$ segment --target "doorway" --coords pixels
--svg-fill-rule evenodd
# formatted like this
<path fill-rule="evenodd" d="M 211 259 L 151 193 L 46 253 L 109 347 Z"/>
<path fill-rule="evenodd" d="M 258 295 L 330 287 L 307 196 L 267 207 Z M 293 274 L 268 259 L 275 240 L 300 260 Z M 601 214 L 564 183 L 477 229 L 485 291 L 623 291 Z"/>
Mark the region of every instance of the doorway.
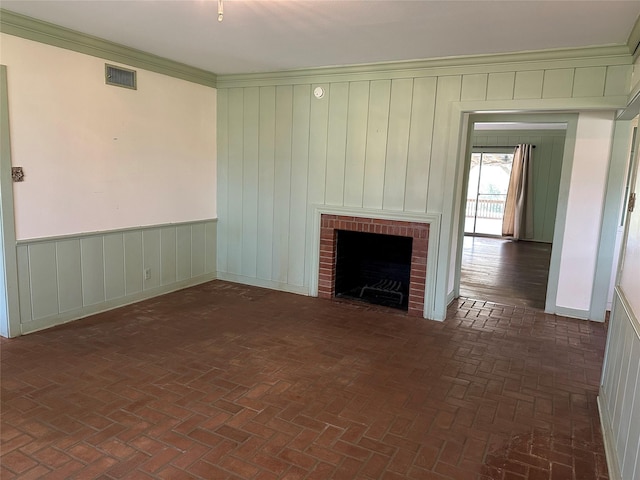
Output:
<path fill-rule="evenodd" d="M 565 122 L 534 121 L 532 115 L 518 123 L 512 120 L 518 117 L 497 114 L 489 121 L 471 121 L 471 127 L 463 202 L 464 206 L 462 227 L 459 296 L 502 304 L 544 309 L 549 280 L 549 273 L 567 126 Z M 532 173 L 534 184 L 534 233 L 532 238 L 515 242 L 502 237 L 502 219 L 515 148 L 520 143 L 535 145 Z"/>

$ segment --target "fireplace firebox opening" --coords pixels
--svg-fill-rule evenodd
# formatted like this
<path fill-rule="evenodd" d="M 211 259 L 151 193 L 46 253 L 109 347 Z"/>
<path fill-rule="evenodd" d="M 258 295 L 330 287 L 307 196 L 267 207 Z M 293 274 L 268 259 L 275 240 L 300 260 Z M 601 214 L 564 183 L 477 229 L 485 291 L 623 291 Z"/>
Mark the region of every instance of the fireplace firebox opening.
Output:
<path fill-rule="evenodd" d="M 412 242 L 410 249 L 410 277 L 408 291 L 408 302 L 407 315 L 423 317 L 426 282 L 426 273 L 430 224 L 424 222 L 327 214 L 322 213 L 320 220 L 319 257 L 318 268 L 318 288 L 317 292 L 319 297 L 329 299 L 336 297 L 336 269 L 338 252 L 337 243 L 338 231 L 358 232 L 391 236 L 408 237 Z M 365 290 L 363 295 L 368 295 L 373 292 Z"/>
<path fill-rule="evenodd" d="M 411 237 L 341 230 L 337 229 L 335 295 L 404 310 L 408 309 L 409 288 L 411 268 L 411 258 L 413 239 Z"/>

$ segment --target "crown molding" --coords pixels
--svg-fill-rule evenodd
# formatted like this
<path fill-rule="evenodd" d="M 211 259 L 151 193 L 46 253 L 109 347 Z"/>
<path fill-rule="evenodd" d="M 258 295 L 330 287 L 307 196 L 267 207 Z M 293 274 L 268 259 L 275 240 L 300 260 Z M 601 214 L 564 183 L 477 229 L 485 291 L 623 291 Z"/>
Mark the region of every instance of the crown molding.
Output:
<path fill-rule="evenodd" d="M 415 77 L 489 73 L 560 68 L 572 68 L 620 65 L 632 65 L 632 60 L 627 44 L 565 49 L 555 49 L 499 54 L 445 57 L 432 59 L 313 68 L 263 73 L 217 75 L 217 88 L 241 86 L 272 85 L 342 81 L 349 81 Z"/>
<path fill-rule="evenodd" d="M 4 9 L 0 9 L 0 32 L 49 45 L 143 69 L 195 83 L 211 87 L 217 87 L 217 76 L 211 72 L 186 65 L 181 63 L 79 32 L 9 11 Z"/>
<path fill-rule="evenodd" d="M 640 17 L 636 23 L 627 44 L 568 49 L 557 49 L 498 54 L 446 57 L 420 60 L 312 68 L 274 72 L 243 74 L 220 75 L 73 30 L 12 12 L 0 8 L 0 32 L 147 70 L 210 87 L 224 87 L 306 83 L 364 79 L 381 79 L 444 75 L 453 75 L 523 70 L 534 70 L 542 68 L 574 68 L 594 66 L 624 65 L 633 64 L 632 52 L 640 40 Z M 639 47 L 634 55 L 640 55 Z"/>

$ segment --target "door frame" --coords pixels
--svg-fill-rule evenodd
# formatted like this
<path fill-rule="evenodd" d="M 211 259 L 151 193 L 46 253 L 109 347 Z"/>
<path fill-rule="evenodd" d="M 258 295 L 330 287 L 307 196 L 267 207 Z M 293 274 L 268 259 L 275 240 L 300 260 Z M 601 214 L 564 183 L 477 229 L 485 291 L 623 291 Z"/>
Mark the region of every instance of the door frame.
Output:
<path fill-rule="evenodd" d="M 7 69 L 5 65 L 0 65 L 0 255 L 0 276 L 0 294 L 3 298 L 0 304 L 0 335 L 7 337 L 13 337 L 21 335 L 20 314 L 18 290 L 17 255 L 14 210 L 13 183 L 11 175 L 11 154 L 8 99 L 7 78 Z"/>
<path fill-rule="evenodd" d="M 577 128 L 578 113 L 556 112 L 542 112 L 530 111 L 526 113 L 512 112 L 496 112 L 468 113 L 466 127 L 467 134 L 464 149 L 464 156 L 462 185 L 458 192 L 458 199 L 460 203 L 458 225 L 457 245 L 455 261 L 454 296 L 459 298 L 464 234 L 464 206 L 468 184 L 470 157 L 472 150 L 473 125 L 477 122 L 567 123 L 556 215 L 545 303 L 545 312 L 556 313 L 557 309 L 556 303 L 565 220 L 568 202 L 568 196 Z"/>

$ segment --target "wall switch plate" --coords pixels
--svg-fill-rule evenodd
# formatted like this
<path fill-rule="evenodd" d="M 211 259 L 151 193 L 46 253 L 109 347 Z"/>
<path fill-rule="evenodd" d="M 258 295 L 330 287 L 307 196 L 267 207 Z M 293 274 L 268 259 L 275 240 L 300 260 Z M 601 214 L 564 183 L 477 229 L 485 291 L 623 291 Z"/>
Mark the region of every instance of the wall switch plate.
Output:
<path fill-rule="evenodd" d="M 22 167 L 12 167 L 11 172 L 12 170 L 12 178 L 14 182 L 20 182 L 24 181 L 24 172 Z"/>

